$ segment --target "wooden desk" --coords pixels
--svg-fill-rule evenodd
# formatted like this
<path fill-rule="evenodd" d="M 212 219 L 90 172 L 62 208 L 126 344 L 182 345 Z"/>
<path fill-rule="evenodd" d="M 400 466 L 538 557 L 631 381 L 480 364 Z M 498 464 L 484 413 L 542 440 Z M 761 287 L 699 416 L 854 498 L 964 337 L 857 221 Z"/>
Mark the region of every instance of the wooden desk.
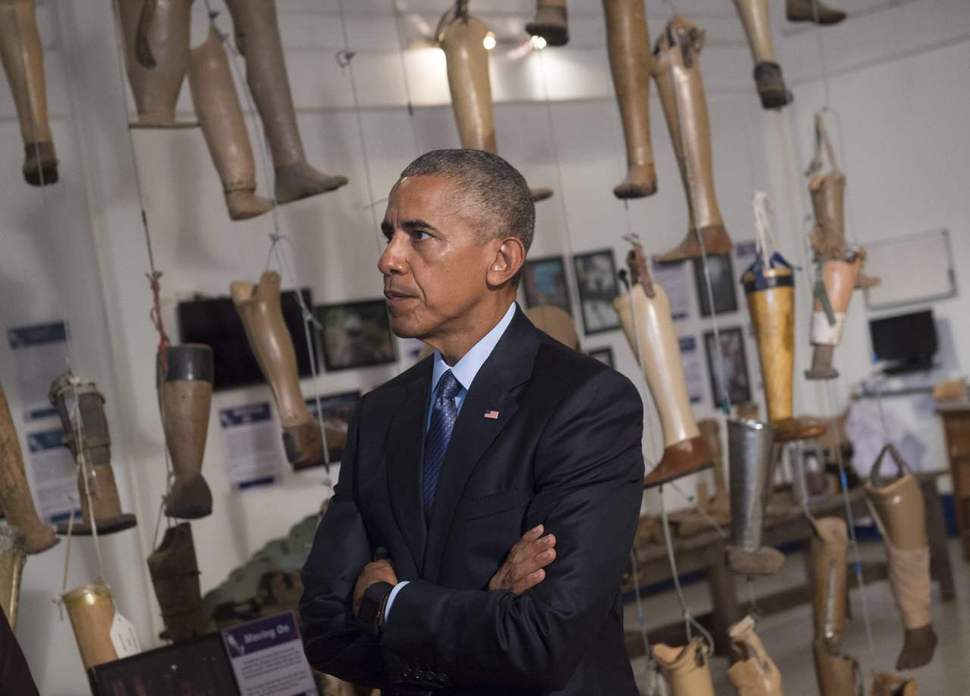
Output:
<path fill-rule="evenodd" d="M 970 404 L 960 403 L 949 405 L 941 404 L 937 410 L 943 421 L 944 430 L 953 488 L 954 502 L 958 530 L 962 541 L 964 559 L 970 562 Z"/>

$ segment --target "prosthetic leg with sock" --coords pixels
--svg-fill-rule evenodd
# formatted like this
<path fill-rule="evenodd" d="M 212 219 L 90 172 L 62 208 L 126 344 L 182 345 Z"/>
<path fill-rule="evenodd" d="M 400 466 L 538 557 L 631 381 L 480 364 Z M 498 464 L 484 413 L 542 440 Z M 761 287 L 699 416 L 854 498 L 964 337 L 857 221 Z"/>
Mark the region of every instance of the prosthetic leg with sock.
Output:
<path fill-rule="evenodd" d="M 189 66 L 189 83 L 192 100 L 211 157 L 222 182 L 229 217 L 233 220 L 247 219 L 265 213 L 272 208 L 272 201 L 256 194 L 255 163 L 246 126 L 222 40 L 211 28 L 205 42 L 191 50 Z"/>
<path fill-rule="evenodd" d="M 896 663 L 896 670 L 913 669 L 927 665 L 932 659 L 938 639 L 931 624 L 930 603 L 931 582 L 929 548 L 925 519 L 925 503 L 916 479 L 908 470 L 894 445 L 886 445 L 873 466 L 870 482 L 865 486 L 865 493 L 878 521 L 887 549 L 890 585 L 904 625 L 904 643 Z M 888 452 L 897 465 L 899 477 L 887 483 L 880 477 L 880 468 Z"/>
<path fill-rule="evenodd" d="M 710 670 L 708 648 L 701 637 L 696 637 L 686 646 L 674 647 L 663 644 L 654 644 L 653 649 L 654 657 L 661 669 L 670 691 L 670 696 L 715 696 Z"/>
<path fill-rule="evenodd" d="M 258 285 L 238 281 L 231 284 L 230 293 L 245 330 L 251 348 L 263 373 L 271 388 L 283 428 L 283 440 L 288 461 L 296 470 L 324 464 L 323 443 L 319 425 L 307 408 L 300 389 L 296 357 L 291 337 L 283 319 L 281 303 L 281 279 L 277 272 L 264 272 Z"/>
<path fill-rule="evenodd" d="M 320 172 L 307 162 L 298 126 L 280 38 L 275 0 L 227 0 L 226 4 L 232 17 L 237 47 L 245 58 L 247 82 L 263 123 L 275 170 L 275 198 L 278 203 L 283 204 L 335 190 L 346 184 L 347 177 Z"/>
<path fill-rule="evenodd" d="M 740 696 L 783 696 L 781 675 L 777 667 L 766 651 L 762 642 L 755 632 L 755 620 L 749 615 L 729 628 L 729 635 L 732 642 L 732 647 L 739 658 L 728 670 L 728 677 Z"/>
<path fill-rule="evenodd" d="M 542 37 L 549 46 L 561 46 L 567 44 L 569 37 L 567 0 L 537 0 L 536 15 L 532 22 L 526 23 L 526 30 L 530 35 Z"/>
<path fill-rule="evenodd" d="M 792 95 L 785 85 L 781 68 L 777 61 L 772 36 L 769 14 L 768 0 L 733 0 L 744 27 L 755 64 L 754 77 L 761 102 L 764 109 L 779 109 L 792 102 Z"/>
<path fill-rule="evenodd" d="M 23 567 L 26 561 L 25 536 L 15 527 L 5 525 L 0 527 L 0 608 L 6 617 L 11 627 L 15 628 L 16 624 Z"/>
<path fill-rule="evenodd" d="M 603 0 L 611 72 L 622 122 L 626 149 L 628 172 L 623 182 L 614 188 L 614 195 L 621 199 L 646 197 L 657 191 L 657 180 L 651 143 L 649 96 L 651 65 L 650 43 L 644 0 Z"/>
<path fill-rule="evenodd" d="M 181 523 L 166 530 L 160 546 L 149 555 L 147 562 L 165 625 L 161 638 L 178 642 L 202 635 L 206 632 L 207 626 L 201 598 L 198 567 L 190 523 Z"/>
<path fill-rule="evenodd" d="M 8 523 L 19 530 L 24 535 L 26 552 L 30 554 L 40 553 L 59 542 L 52 527 L 43 522 L 38 516 L 28 484 L 20 443 L 13 422 L 3 388 L 0 385 L 0 498 Z"/>
<path fill-rule="evenodd" d="M 675 16 L 666 26 L 655 44 L 651 70 L 655 79 L 679 167 L 688 205 L 689 229 L 683 241 L 676 247 L 657 257 L 658 262 L 668 263 L 702 256 L 702 249 L 708 255 L 729 254 L 733 245 L 724 225 L 714 189 L 709 118 L 699 61 L 704 39 L 704 31 L 681 16 Z"/>
<path fill-rule="evenodd" d="M 846 13 L 841 10 L 829 7 L 819 0 L 786 0 L 786 18 L 792 22 L 810 22 L 825 25 L 838 23 L 846 18 Z"/>
<path fill-rule="evenodd" d="M 481 150 L 496 154 L 497 149 L 489 71 L 489 55 L 483 44 L 488 28 L 481 20 L 466 14 L 443 18 L 438 37 L 439 43 L 445 54 L 452 105 L 462 148 Z M 552 190 L 547 188 L 530 188 L 533 201 L 539 201 L 552 197 Z"/>
<path fill-rule="evenodd" d="M 24 147 L 25 158 L 22 170 L 25 180 L 30 184 L 36 186 L 53 184 L 58 181 L 57 159 L 48 117 L 43 52 L 37 25 L 35 0 L 0 0 L 0 55 L 16 108 Z"/>

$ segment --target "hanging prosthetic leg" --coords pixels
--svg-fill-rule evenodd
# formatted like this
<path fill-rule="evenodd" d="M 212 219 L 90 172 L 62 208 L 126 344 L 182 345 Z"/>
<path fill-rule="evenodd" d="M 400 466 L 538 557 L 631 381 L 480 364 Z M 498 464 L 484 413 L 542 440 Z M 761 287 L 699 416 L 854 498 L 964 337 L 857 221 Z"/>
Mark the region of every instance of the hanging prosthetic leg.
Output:
<path fill-rule="evenodd" d="M 783 696 L 781 675 L 776 665 L 767 653 L 761 640 L 755 632 L 755 620 L 749 615 L 729 628 L 729 635 L 732 642 L 732 647 L 739 658 L 728 670 L 728 677 L 740 696 Z"/>
<path fill-rule="evenodd" d="M 643 370 L 661 421 L 664 440 L 664 452 L 660 462 L 645 478 L 644 486 L 648 488 L 709 468 L 712 464 L 712 459 L 692 414 L 684 376 L 678 340 L 671 316 L 669 300 L 662 287 L 651 280 L 642 248 L 636 242 L 628 258 L 633 284 L 628 293 L 616 297 L 614 304 L 625 334 Z"/>
<path fill-rule="evenodd" d="M 658 188 L 651 142 L 649 98 L 651 63 L 650 43 L 644 0 L 603 0 L 606 22 L 607 40 L 613 82 L 622 122 L 626 149 L 628 171 L 625 180 L 614 188 L 614 195 L 619 199 L 640 198 L 652 195 Z"/>
<path fill-rule="evenodd" d="M 530 35 L 542 37 L 549 46 L 561 46 L 567 44 L 569 37 L 567 0 L 537 0 L 536 16 L 533 21 L 526 24 L 526 30 Z"/>
<path fill-rule="evenodd" d="M 705 512 L 720 524 L 729 524 L 731 519 L 730 508 L 730 495 L 725 472 L 725 467 L 719 421 L 713 418 L 706 418 L 698 421 L 698 427 L 708 449 L 712 456 L 713 465 L 714 493 L 706 502 L 704 506 Z"/>
<path fill-rule="evenodd" d="M 822 276 L 824 292 L 832 314 L 831 321 L 828 313 L 817 296 L 812 314 L 811 339 L 813 347 L 812 367 L 805 371 L 805 378 L 815 380 L 835 379 L 839 374 L 833 365 L 834 348 L 841 342 L 847 311 L 866 252 L 860 248 L 847 251 L 843 259 L 838 260 L 832 259 L 824 261 L 822 265 Z"/>
<path fill-rule="evenodd" d="M 786 0 L 786 18 L 792 22 L 810 22 L 822 25 L 827 25 L 839 23 L 846 18 L 846 13 L 841 10 L 829 7 L 819 0 Z"/>
<path fill-rule="evenodd" d="M 93 583 L 78 587 L 62 595 L 61 599 L 68 613 L 85 670 L 95 666 L 120 659 L 111 637 L 111 629 L 115 614 L 115 607 L 111 590 L 101 580 Z"/>
<path fill-rule="evenodd" d="M 883 448 L 872 469 L 870 481 L 865 487 L 866 497 L 872 508 L 887 547 L 890 585 L 904 625 L 904 644 L 896 663 L 896 670 L 920 668 L 931 661 L 938 640 L 932 626 L 930 610 L 930 558 L 925 519 L 925 502 L 915 477 L 909 472 L 898 451 L 890 444 Z M 898 478 L 888 483 L 881 478 L 880 468 L 888 451 L 898 468 Z"/>
<path fill-rule="evenodd" d="M 275 0 L 227 0 L 226 4 L 233 20 L 237 47 L 244 56 L 246 65 L 246 78 L 261 118 L 270 148 L 275 171 L 275 198 L 278 203 L 283 204 L 335 190 L 349 182 L 345 176 L 326 174 L 315 169 L 307 162 L 298 128 L 282 47 L 277 18 Z"/>
<path fill-rule="evenodd" d="M 904 678 L 895 674 L 885 673 L 876 673 L 874 676 L 871 691 L 871 696 L 918 696 L 918 689 L 916 680 L 911 678 Z"/>
<path fill-rule="evenodd" d="M 77 380 L 69 371 L 52 382 L 49 395 L 50 402 L 57 410 L 65 436 L 65 444 L 71 452 L 76 462 L 78 473 L 77 487 L 82 510 L 82 520 L 71 525 L 67 521 L 56 526 L 58 534 L 67 534 L 70 527 L 72 535 L 93 535 L 95 523 L 99 535 L 111 534 L 131 528 L 137 524 L 134 514 L 123 513 L 111 463 L 110 435 L 104 409 L 104 398 L 94 382 Z"/>
<path fill-rule="evenodd" d="M 754 77 L 763 109 L 779 109 L 792 102 L 792 95 L 785 85 L 781 68 L 777 61 L 772 35 L 769 13 L 768 0 L 733 0 L 744 27 L 755 64 Z"/>
<path fill-rule="evenodd" d="M 25 536 L 25 549 L 28 554 L 40 553 L 59 542 L 52 527 L 43 522 L 38 516 L 27 480 L 20 443 L 13 422 L 3 388 L 0 385 L 0 498 L 8 523 L 19 530 Z"/>
<path fill-rule="evenodd" d="M 16 107 L 25 153 L 25 158 L 22 170 L 26 182 L 37 187 L 58 182 L 57 160 L 48 117 L 43 52 L 36 20 L 36 0 L 0 0 L 0 56 Z"/>
<path fill-rule="evenodd" d="M 230 289 L 232 299 L 244 327 L 250 346 L 265 377 L 270 384 L 283 428 L 283 440 L 287 458 L 295 470 L 324 464 L 323 443 L 319 425 L 307 408 L 300 389 L 296 357 L 291 337 L 283 320 L 280 291 L 282 282 L 277 272 L 264 272 L 258 285 L 244 282 L 232 282 Z"/>
<path fill-rule="evenodd" d="M 183 519 L 194 519 L 212 514 L 212 493 L 201 473 L 210 413 L 214 371 L 212 351 L 208 345 L 188 344 L 168 347 L 166 351 L 164 378 L 159 363 L 159 396 L 167 445 L 175 478 L 165 498 L 165 516 Z"/>
<path fill-rule="evenodd" d="M 666 26 L 655 44 L 651 70 L 656 82 L 685 190 L 689 215 L 689 230 L 683 241 L 675 248 L 656 258 L 660 263 L 668 263 L 702 256 L 702 249 L 708 255 L 729 254 L 733 245 L 724 225 L 714 189 L 709 119 L 699 60 L 704 41 L 704 31 L 681 16 L 675 16 Z"/>
<path fill-rule="evenodd" d="M 206 42 L 191 50 L 189 66 L 189 85 L 192 99 L 210 155 L 222 181 L 229 217 L 233 220 L 247 219 L 267 212 L 272 208 L 272 201 L 255 194 L 256 184 L 254 159 L 243 115 L 222 41 L 216 32 L 210 29 Z"/>
<path fill-rule="evenodd" d="M 12 628 L 16 628 L 16 623 L 20 592 L 22 573 L 26 558 L 25 537 L 16 527 L 6 526 L 0 526 L 0 607 Z"/>
<path fill-rule="evenodd" d="M 710 670 L 709 657 L 709 648 L 701 637 L 695 637 L 687 646 L 673 647 L 663 644 L 653 645 L 653 654 L 661 669 L 670 691 L 670 696 L 715 696 Z"/>
<path fill-rule="evenodd" d="M 576 351 L 581 351 L 580 340 L 572 317 L 565 311 L 559 307 L 551 305 L 538 305 L 528 309 L 524 312 L 534 326 L 564 345 Z"/>
<path fill-rule="evenodd" d="M 438 42 L 445 54 L 452 105 L 462 148 L 481 150 L 495 154 L 497 149 L 489 71 L 489 55 L 483 44 L 488 28 L 482 21 L 467 14 L 448 14 L 442 18 L 437 35 Z M 533 202 L 537 202 L 552 197 L 552 190 L 544 188 L 530 188 Z"/>
<path fill-rule="evenodd" d="M 202 635 L 206 632 L 207 628 L 201 597 L 198 567 L 190 523 L 181 523 L 166 530 L 160 546 L 148 557 L 147 562 L 165 625 L 161 638 L 178 642 Z"/>

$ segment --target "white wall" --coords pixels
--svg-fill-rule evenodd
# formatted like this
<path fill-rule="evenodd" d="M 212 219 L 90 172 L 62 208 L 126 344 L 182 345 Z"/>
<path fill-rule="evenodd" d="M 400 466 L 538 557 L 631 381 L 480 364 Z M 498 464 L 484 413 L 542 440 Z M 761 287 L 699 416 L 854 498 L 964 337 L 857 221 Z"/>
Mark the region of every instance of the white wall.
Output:
<path fill-rule="evenodd" d="M 79 4 L 46 0 L 42 23 L 62 183 L 42 193 L 23 184 L 19 175 L 20 141 L 9 95 L 0 88 L 0 120 L 5 166 L 0 173 L 0 289 L 0 327 L 69 317 L 74 372 L 95 378 L 106 392 L 114 442 L 114 463 L 125 507 L 139 514 L 140 527 L 106 540 L 107 577 L 147 646 L 161 627 L 143 560 L 149 552 L 164 480 L 162 439 L 153 387 L 155 335 L 147 316 L 150 300 L 135 173 L 140 177 L 170 332 L 175 333 L 174 305 L 193 293 L 225 294 L 232 279 L 256 279 L 265 265 L 271 216 L 231 224 L 200 131 L 127 131 L 124 95 L 108 2 Z M 967 110 L 970 13 L 961 0 L 921 0 L 894 5 L 854 0 L 849 6 L 869 13 L 817 35 L 775 17 L 780 53 L 797 98 L 793 107 L 779 114 L 762 112 L 753 88 L 750 57 L 732 7 L 709 0 L 676 3 L 709 31 L 702 61 L 711 114 L 718 195 L 729 230 L 736 241 L 752 238 L 751 190 L 768 187 L 777 206 L 776 227 L 785 252 L 805 264 L 801 221 L 808 208 L 800 173 L 808 161 L 812 111 L 822 105 L 817 40 L 825 46 L 830 100 L 842 122 L 843 163 L 849 178 L 850 229 L 862 242 L 940 226 L 952 229 L 957 259 L 970 258 L 961 223 L 967 219 L 968 140 L 959 127 Z M 387 1 L 279 0 L 281 25 L 301 131 L 311 164 L 350 176 L 351 184 L 334 193 L 279 208 L 279 227 L 292 243 L 282 248 L 293 271 L 284 284 L 311 286 L 316 303 L 378 297 L 382 286 L 375 266 L 381 243 L 375 222 L 397 173 L 420 151 L 457 145 L 441 51 L 418 47 L 447 1 L 410 2 L 397 22 Z M 610 192 L 625 171 L 623 145 L 604 46 L 600 3 L 573 1 L 570 46 L 512 57 L 530 0 L 491 2 L 486 17 L 502 42 L 492 57 L 499 148 L 534 184 L 554 187 L 555 198 L 539 204 L 534 255 L 569 254 L 610 246 L 621 263 L 628 226 L 642 236 L 649 252 L 660 252 L 678 241 L 687 229 L 683 193 L 659 104 L 652 100 L 653 136 L 660 182 L 658 195 L 623 206 Z M 256 549 L 317 508 L 326 492 L 323 472 L 286 473 L 276 486 L 235 492 L 227 481 L 221 432 L 211 426 L 204 471 L 215 498 L 214 514 L 193 524 L 204 590 L 216 585 Z M 28 561 L 18 633 L 45 696 L 87 692 L 72 637 L 49 600 L 59 592 L 65 551 L 63 545 Z M 659 427 L 631 352 L 618 331 L 583 339 L 584 349 L 611 345 L 619 368 L 641 386 L 647 405 L 645 452 L 653 462 L 660 453 Z M 844 375 L 836 401 L 843 406 L 847 385 L 865 375 L 869 366 L 862 303 L 856 300 L 845 343 L 836 356 Z M 329 374 L 303 384 L 305 394 L 372 388 L 402 369 L 403 365 Z M 88 581 L 98 573 L 88 540 L 73 549 L 70 586 Z M 958 345 L 968 345 L 965 299 L 959 297 L 935 308 L 950 318 Z M 900 415 L 940 453 L 940 437 L 933 417 L 902 408 Z M 799 409 L 819 414 L 831 411 L 828 395 L 797 380 Z M 214 409 L 271 398 L 265 387 L 217 394 Z M 14 368 L 5 341 L 0 349 L 0 378 L 16 405 Z M 691 280 L 692 318 L 677 327 L 700 340 L 712 321 L 699 319 Z M 340 9 L 355 56 L 350 70 L 338 67 L 333 55 L 344 46 Z M 799 324 L 797 375 L 808 364 L 809 351 L 804 318 Z M 666 6 L 653 2 L 649 19 L 655 36 L 666 19 Z M 194 39 L 205 35 L 204 5 L 194 8 Z M 747 325 L 745 311 L 718 319 L 721 326 Z M 713 414 L 708 382 L 698 418 Z M 184 117 L 192 117 L 187 88 L 179 104 Z M 351 69 L 362 109 L 354 109 Z M 808 299 L 800 294 L 800 317 L 807 317 Z M 681 496 L 670 491 L 668 503 L 682 505 Z"/>

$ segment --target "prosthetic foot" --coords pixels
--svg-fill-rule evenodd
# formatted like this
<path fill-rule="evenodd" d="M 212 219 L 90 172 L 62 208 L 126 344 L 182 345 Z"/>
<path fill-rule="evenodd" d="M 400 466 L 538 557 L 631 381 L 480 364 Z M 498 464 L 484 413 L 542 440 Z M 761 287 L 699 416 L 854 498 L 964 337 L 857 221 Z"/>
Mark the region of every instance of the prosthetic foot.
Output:
<path fill-rule="evenodd" d="M 548 305 L 539 305 L 526 310 L 526 314 L 529 319 L 537 328 L 564 345 L 576 351 L 580 351 L 580 340 L 576 330 L 574 321 L 570 315 L 559 307 Z"/>
<path fill-rule="evenodd" d="M 0 607 L 12 628 L 16 628 L 16 623 L 23 567 L 26 561 L 25 536 L 16 528 L 9 526 L 0 526 Z"/>
<path fill-rule="evenodd" d="M 661 669 L 670 690 L 671 696 L 715 696 L 710 670 L 708 649 L 701 637 L 695 637 L 687 646 L 673 647 L 662 644 L 653 645 L 653 654 Z"/>
<path fill-rule="evenodd" d="M 187 344 L 167 348 L 164 375 L 159 363 L 159 393 L 163 423 L 175 479 L 165 498 L 165 515 L 181 519 L 194 519 L 212 514 L 212 494 L 201 473 L 209 419 L 213 384 L 213 360 L 211 348 L 207 345 Z"/>
<path fill-rule="evenodd" d="M 777 61 L 771 29 L 768 0 L 733 0 L 744 27 L 755 64 L 754 77 L 761 102 L 764 109 L 779 109 L 792 101 L 792 95 L 785 85 L 780 67 Z"/>
<path fill-rule="evenodd" d="M 111 463 L 110 436 L 104 409 L 104 398 L 94 382 L 78 380 L 69 371 L 53 381 L 49 393 L 50 402 L 57 410 L 65 436 L 65 443 L 76 461 L 78 472 L 78 492 L 82 510 L 82 520 L 71 525 L 65 521 L 57 526 L 58 534 L 67 534 L 69 527 L 75 535 L 92 535 L 96 524 L 98 535 L 106 535 L 122 531 L 137 525 L 134 514 L 123 513 Z"/>
<path fill-rule="evenodd" d="M 275 169 L 275 198 L 278 203 L 283 204 L 335 190 L 348 183 L 347 177 L 320 172 L 308 164 L 299 132 L 280 38 L 275 0 L 227 0 L 226 4 L 233 20 L 237 46 L 246 59 L 246 78 L 264 126 Z"/>
<path fill-rule="evenodd" d="M 192 99 L 210 155 L 222 181 L 229 217 L 233 220 L 249 219 L 272 209 L 272 201 L 256 194 L 255 164 L 248 134 L 226 54 L 220 38 L 211 28 L 206 41 L 191 51 L 189 66 L 189 84 Z"/>
<path fill-rule="evenodd" d="M 737 690 L 739 696 L 783 696 L 781 675 L 777 667 L 766 651 L 762 642 L 755 632 L 755 620 L 749 615 L 729 628 L 729 636 L 732 642 L 732 647 L 739 658 L 728 670 L 728 677 Z"/>
<path fill-rule="evenodd" d="M 871 692 L 871 696 L 918 696 L 917 680 L 910 678 L 904 678 L 898 675 L 889 673 L 877 673 L 874 675 Z"/>
<path fill-rule="evenodd" d="M 824 25 L 837 24 L 847 17 L 844 11 L 827 6 L 819 0 L 786 0 L 786 18 L 792 22 L 810 22 Z"/>
<path fill-rule="evenodd" d="M 603 0 L 611 71 L 622 122 L 626 147 L 628 171 L 625 180 L 614 188 L 614 195 L 621 199 L 646 197 L 657 191 L 657 181 L 651 143 L 649 100 L 651 61 L 646 13 L 644 0 Z"/>
<path fill-rule="evenodd" d="M 816 675 L 821 696 L 863 696 L 863 678 L 857 661 L 852 657 L 831 652 L 823 641 L 815 640 L 812 645 Z"/>
<path fill-rule="evenodd" d="M 174 642 L 178 642 L 202 635 L 206 632 L 207 622 L 204 615 L 201 597 L 198 566 L 189 523 L 181 523 L 166 530 L 161 545 L 146 559 L 166 629 L 160 637 Z"/>
<path fill-rule="evenodd" d="M 651 72 L 655 78 L 686 194 L 689 214 L 689 231 L 680 245 L 657 257 L 660 263 L 669 263 L 702 256 L 702 252 L 708 254 L 729 254 L 733 245 L 725 227 L 717 201 L 713 178 L 709 117 L 699 61 L 704 39 L 704 31 L 681 16 L 675 16 L 666 26 L 655 44 Z"/>
<path fill-rule="evenodd" d="M 0 0 L 0 55 L 15 104 L 25 152 L 23 175 L 27 183 L 36 186 L 53 184 L 58 181 L 57 161 L 48 116 L 43 51 L 36 20 L 36 0 Z"/>
<path fill-rule="evenodd" d="M 125 48 L 125 64 L 138 115 L 131 128 L 174 128 L 195 127 L 195 122 L 177 122 L 175 112 L 176 104 L 189 63 L 191 8 L 192 0 L 118 0 Z"/>
<path fill-rule="evenodd" d="M 265 272 L 257 285 L 238 281 L 231 284 L 230 293 L 245 330 L 251 348 L 272 390 L 283 428 L 283 440 L 288 461 L 296 470 L 324 464 L 322 436 L 317 422 L 309 412 L 301 394 L 295 353 L 290 335 L 283 320 L 280 295 L 281 283 L 279 273 Z"/>
<path fill-rule="evenodd" d="M 866 496 L 874 511 L 887 547 L 890 585 L 904 625 L 904 644 L 896 663 L 896 670 L 906 670 L 921 667 L 931 662 L 938 640 L 931 624 L 930 605 L 931 580 L 929 547 L 925 522 L 925 504 L 917 480 L 907 469 L 895 447 L 887 445 L 880 454 L 873 468 L 870 481 L 865 488 Z M 896 461 L 899 477 L 889 483 L 881 478 L 880 469 L 887 453 Z"/>
<path fill-rule="evenodd" d="M 623 330 L 643 370 L 661 421 L 665 448 L 660 463 L 645 477 L 644 486 L 648 488 L 706 469 L 712 465 L 712 458 L 695 422 L 691 409 L 680 355 L 679 344 L 671 316 L 669 300 L 662 287 L 651 280 L 643 253 L 639 245 L 635 245 L 628 259 L 633 282 L 630 292 L 617 297 L 614 302 Z"/>
<path fill-rule="evenodd" d="M 537 0 L 536 16 L 533 21 L 526 24 L 526 30 L 530 35 L 542 37 L 549 46 L 561 46 L 567 44 L 569 38 L 567 0 Z"/>
<path fill-rule="evenodd" d="M 838 377 L 838 372 L 833 366 L 834 348 L 841 342 L 847 311 L 863 261 L 865 253 L 863 249 L 859 248 L 847 252 L 846 256 L 840 260 L 826 260 L 822 266 L 823 284 L 833 315 L 831 324 L 828 316 L 817 297 L 813 311 L 811 330 L 811 341 L 813 345 L 812 367 L 805 372 L 806 379 L 815 380 L 826 380 Z"/>
<path fill-rule="evenodd" d="M 110 634 L 115 614 L 115 608 L 111 591 L 103 582 L 100 581 L 78 587 L 62 595 L 61 599 L 68 613 L 85 670 L 95 666 L 119 659 Z"/>

